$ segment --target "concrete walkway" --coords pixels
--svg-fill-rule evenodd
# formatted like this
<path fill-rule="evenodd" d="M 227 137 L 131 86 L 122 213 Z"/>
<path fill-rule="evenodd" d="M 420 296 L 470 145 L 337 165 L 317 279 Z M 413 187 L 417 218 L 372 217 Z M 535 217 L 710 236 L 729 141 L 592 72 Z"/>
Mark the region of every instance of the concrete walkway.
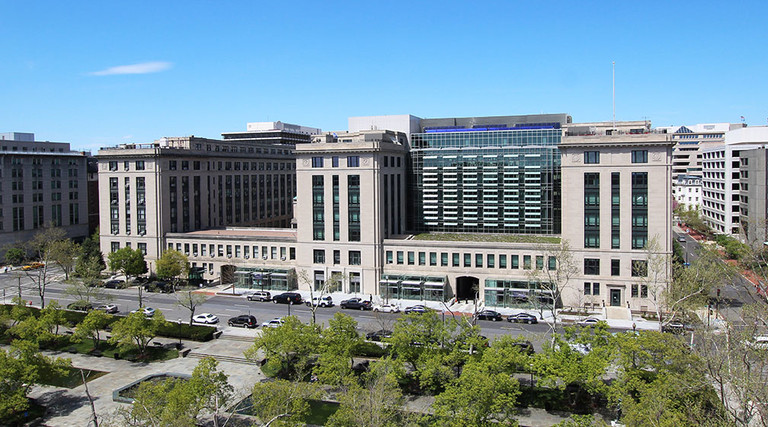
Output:
<path fill-rule="evenodd" d="M 45 352 L 46 355 L 72 359 L 72 367 L 109 372 L 108 374 L 87 383 L 89 391 L 94 400 L 95 411 L 100 420 L 109 420 L 118 408 L 129 406 L 112 400 L 113 391 L 145 376 L 165 372 L 190 374 L 201 359 L 197 357 L 179 358 L 163 362 L 145 363 L 137 363 L 109 358 L 57 352 Z M 251 342 L 238 340 L 221 339 L 203 343 L 184 341 L 185 348 L 191 348 L 191 354 L 200 354 L 223 356 L 219 362 L 219 369 L 229 376 L 229 382 L 235 389 L 234 403 L 249 395 L 253 384 L 265 378 L 258 367 L 233 361 L 229 358 L 242 358 L 244 350 L 251 346 Z M 91 418 L 91 412 L 84 385 L 70 389 L 47 386 L 34 386 L 29 395 L 48 408 L 43 422 L 48 426 L 87 426 Z M 161 338 L 153 341 L 172 343 L 177 340 Z"/>

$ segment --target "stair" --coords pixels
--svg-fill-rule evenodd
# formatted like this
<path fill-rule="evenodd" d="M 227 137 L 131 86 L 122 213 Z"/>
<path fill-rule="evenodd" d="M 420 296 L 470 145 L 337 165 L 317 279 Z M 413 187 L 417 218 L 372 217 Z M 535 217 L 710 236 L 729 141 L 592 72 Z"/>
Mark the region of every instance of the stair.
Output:
<path fill-rule="evenodd" d="M 220 362 L 229 362 L 257 366 L 261 365 L 257 362 L 253 361 L 247 359 L 243 357 L 239 357 L 219 355 L 210 354 L 194 352 L 190 352 L 186 358 L 191 358 L 202 359 L 207 357 L 211 357 L 215 359 Z"/>
<path fill-rule="evenodd" d="M 223 334 L 217 339 L 222 340 L 238 341 L 242 342 L 253 343 L 255 337 L 244 336 L 236 335 L 231 335 Z"/>
<path fill-rule="evenodd" d="M 604 307 L 605 315 L 605 319 L 633 320 L 632 319 L 631 309 L 624 307 L 617 307 L 608 306 Z"/>

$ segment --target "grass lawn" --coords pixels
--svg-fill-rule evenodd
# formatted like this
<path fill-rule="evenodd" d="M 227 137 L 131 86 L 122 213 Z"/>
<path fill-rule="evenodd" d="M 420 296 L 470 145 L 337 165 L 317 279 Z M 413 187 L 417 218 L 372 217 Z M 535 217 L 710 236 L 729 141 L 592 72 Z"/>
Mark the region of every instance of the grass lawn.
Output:
<path fill-rule="evenodd" d="M 456 241 L 479 242 L 496 242 L 519 243 L 559 244 L 561 241 L 561 237 L 532 235 L 504 234 L 482 234 L 460 233 L 423 233 L 414 235 L 413 240 L 438 241 Z"/>
<path fill-rule="evenodd" d="M 304 420 L 305 423 L 315 425 L 325 425 L 329 417 L 333 415 L 338 410 L 340 405 L 338 403 L 315 400 L 309 400 L 310 408 L 310 413 Z"/>
<path fill-rule="evenodd" d="M 73 388 L 82 384 L 82 376 L 79 368 L 65 368 L 65 372 L 63 375 L 57 372 L 53 372 L 48 370 L 42 370 L 40 373 L 39 383 L 59 387 Z M 93 370 L 84 370 L 86 381 L 89 382 L 99 377 L 107 374 L 108 372 L 97 371 Z"/>

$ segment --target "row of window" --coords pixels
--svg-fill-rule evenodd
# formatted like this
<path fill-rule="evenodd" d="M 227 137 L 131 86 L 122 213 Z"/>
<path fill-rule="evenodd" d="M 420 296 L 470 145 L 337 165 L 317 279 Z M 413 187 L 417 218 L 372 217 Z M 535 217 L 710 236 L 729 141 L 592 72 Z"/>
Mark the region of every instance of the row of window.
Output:
<path fill-rule="evenodd" d="M 647 277 L 647 260 L 631 260 L 631 277 Z M 584 275 L 600 275 L 600 259 L 584 258 Z M 611 259 L 611 276 L 620 276 L 621 272 L 620 264 L 620 260 L 616 259 Z"/>
<path fill-rule="evenodd" d="M 641 285 L 635 284 L 631 284 L 631 297 L 636 298 L 638 297 L 643 298 L 648 298 L 648 285 L 642 284 Z M 584 295 L 600 296 L 600 283 L 594 282 L 585 282 L 584 284 L 583 291 Z"/>
<path fill-rule="evenodd" d="M 286 247 L 250 245 L 212 244 L 183 243 L 177 242 L 175 245 L 175 250 L 194 257 L 215 257 L 240 258 L 247 259 L 252 258 L 256 259 L 260 256 L 264 259 L 296 260 L 296 252 L 295 247 Z M 174 249 L 174 243 L 169 241 L 167 249 Z"/>
<path fill-rule="evenodd" d="M 439 255 L 439 265 L 445 267 L 449 266 L 449 254 L 450 256 L 450 266 L 454 267 L 497 268 L 497 259 L 498 261 L 498 268 L 503 269 L 509 268 L 514 269 L 520 268 L 520 255 L 494 254 L 480 254 L 462 253 L 464 254 L 456 253 L 441 252 Z M 416 265 L 418 256 L 418 265 L 438 266 L 438 252 L 393 251 L 389 250 L 385 254 L 387 264 L 394 264 L 396 254 L 396 263 L 400 265 L 405 265 L 407 256 L 407 265 Z M 539 255 L 535 256 L 527 255 L 522 255 L 522 267 L 529 270 L 533 268 L 533 262 L 535 259 L 535 269 L 544 269 L 545 256 Z M 547 269 L 551 270 L 555 270 L 557 266 L 556 258 L 550 255 L 547 259 Z"/>
<path fill-rule="evenodd" d="M 631 150 L 631 163 L 648 163 L 648 150 Z M 600 151 L 584 151 L 584 164 L 600 164 Z"/>
<path fill-rule="evenodd" d="M 346 167 L 360 167 L 360 156 L 346 156 Z M 320 168 L 324 167 L 324 158 L 319 156 L 315 157 L 312 157 L 312 168 Z M 331 156 L 331 164 L 333 168 L 339 168 L 339 156 Z"/>
<path fill-rule="evenodd" d="M 313 262 L 316 264 L 326 264 L 326 259 L 325 250 L 321 249 L 314 249 L 313 252 Z M 348 265 L 361 265 L 361 251 L 354 251 L 350 250 L 348 253 Z M 333 250 L 333 265 L 341 264 L 341 250 Z"/>

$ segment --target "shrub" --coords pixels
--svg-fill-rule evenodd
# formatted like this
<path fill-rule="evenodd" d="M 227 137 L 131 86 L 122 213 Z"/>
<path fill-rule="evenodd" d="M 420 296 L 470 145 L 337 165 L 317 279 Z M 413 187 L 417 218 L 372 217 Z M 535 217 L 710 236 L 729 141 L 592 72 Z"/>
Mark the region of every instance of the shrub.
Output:
<path fill-rule="evenodd" d="M 187 339 L 195 341 L 211 341 L 217 328 L 209 326 L 180 324 L 168 322 L 159 328 L 158 335 L 169 338 L 176 338 Z"/>
<path fill-rule="evenodd" d="M 361 357 L 382 357 L 388 352 L 383 348 L 375 343 L 364 341 L 355 346 L 353 350 L 353 355 Z"/>

